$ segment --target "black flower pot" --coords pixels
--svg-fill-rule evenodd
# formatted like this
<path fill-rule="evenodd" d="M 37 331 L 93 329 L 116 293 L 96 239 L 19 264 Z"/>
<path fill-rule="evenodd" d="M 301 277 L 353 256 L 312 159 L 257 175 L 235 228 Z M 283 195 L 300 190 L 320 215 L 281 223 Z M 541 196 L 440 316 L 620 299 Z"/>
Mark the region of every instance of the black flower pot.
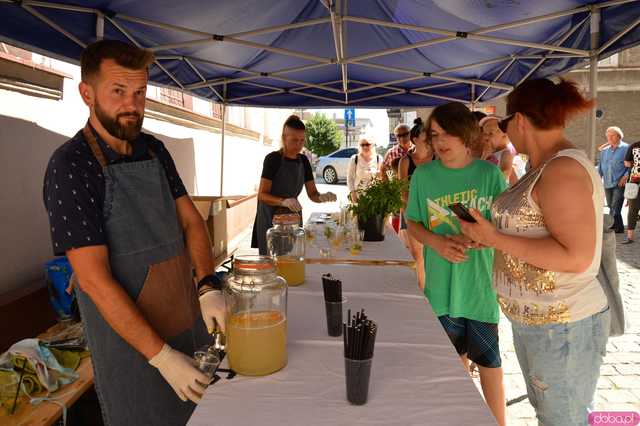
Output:
<path fill-rule="evenodd" d="M 364 221 L 360 218 L 358 218 L 358 226 L 360 230 L 364 230 L 364 241 L 384 241 L 384 215 L 377 215 L 371 217 Z"/>

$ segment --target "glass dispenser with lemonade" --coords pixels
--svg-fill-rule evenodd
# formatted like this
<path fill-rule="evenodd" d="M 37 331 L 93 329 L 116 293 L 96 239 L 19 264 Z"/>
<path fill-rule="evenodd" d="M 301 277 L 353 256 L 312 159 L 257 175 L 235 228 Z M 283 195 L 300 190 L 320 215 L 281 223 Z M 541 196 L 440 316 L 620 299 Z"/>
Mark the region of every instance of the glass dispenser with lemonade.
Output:
<path fill-rule="evenodd" d="M 234 259 L 232 272 L 227 280 L 224 292 L 226 307 L 226 349 L 230 367 L 240 375 L 259 376 L 271 374 L 283 368 L 287 363 L 286 341 L 287 331 L 287 285 L 284 279 L 277 275 L 273 258 L 266 256 L 239 256 Z"/>
<path fill-rule="evenodd" d="M 267 231 L 267 245 L 269 253 L 275 260 L 278 274 L 286 280 L 289 286 L 297 286 L 302 284 L 305 279 L 305 231 L 299 226 L 301 217 L 297 214 L 276 214 L 273 218 L 273 227 Z"/>

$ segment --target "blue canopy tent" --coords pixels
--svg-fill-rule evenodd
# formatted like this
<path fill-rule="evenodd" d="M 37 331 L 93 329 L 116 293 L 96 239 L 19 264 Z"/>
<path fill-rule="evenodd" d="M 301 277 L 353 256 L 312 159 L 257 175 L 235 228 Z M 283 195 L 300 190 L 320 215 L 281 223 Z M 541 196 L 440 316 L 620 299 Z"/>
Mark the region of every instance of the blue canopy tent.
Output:
<path fill-rule="evenodd" d="M 640 43 L 640 0 L 585 1 L 567 0 L 517 2 L 509 0 L 220 0 L 213 2 L 198 0 L 173 1 L 169 0 L 52 0 L 46 1 L 0 0 L 0 40 L 68 61 L 77 62 L 84 46 L 100 38 L 121 39 L 155 51 L 157 59 L 150 72 L 152 83 L 181 89 L 222 103 L 266 107 L 425 107 L 449 101 L 461 101 L 472 105 L 506 94 L 523 80 L 560 74 L 574 67 L 591 65 L 591 92 L 595 93 L 597 82 L 597 60 Z M 595 120 L 592 116 L 592 156 L 595 144 Z"/>

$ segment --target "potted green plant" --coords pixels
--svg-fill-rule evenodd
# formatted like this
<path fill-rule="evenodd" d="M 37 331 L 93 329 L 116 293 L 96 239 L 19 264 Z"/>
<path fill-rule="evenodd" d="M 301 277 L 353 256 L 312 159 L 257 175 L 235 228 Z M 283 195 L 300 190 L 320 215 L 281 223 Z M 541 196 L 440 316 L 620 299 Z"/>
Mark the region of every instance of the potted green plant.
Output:
<path fill-rule="evenodd" d="M 388 215 L 399 211 L 403 204 L 401 196 L 403 192 L 408 190 L 408 182 L 393 177 L 387 180 L 383 180 L 376 177 L 367 184 L 357 190 L 358 195 L 357 202 L 353 204 L 349 207 L 353 215 L 357 217 L 359 229 L 364 230 L 364 241 L 380 241 L 384 240 L 384 226 L 385 220 Z"/>

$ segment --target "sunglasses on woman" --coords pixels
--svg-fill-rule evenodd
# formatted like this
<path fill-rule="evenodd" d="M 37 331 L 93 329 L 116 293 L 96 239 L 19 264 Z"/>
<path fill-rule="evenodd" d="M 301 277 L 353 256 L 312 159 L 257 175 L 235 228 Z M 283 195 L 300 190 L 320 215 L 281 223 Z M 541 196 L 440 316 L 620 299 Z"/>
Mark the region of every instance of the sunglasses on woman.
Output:
<path fill-rule="evenodd" d="M 498 124 L 499 129 L 504 133 L 507 133 L 507 129 L 509 121 L 515 116 L 515 113 L 508 115 L 499 121 Z"/>
<path fill-rule="evenodd" d="M 364 143 L 359 145 L 361 146 L 359 147 L 369 147 L 372 145 L 369 143 Z"/>

